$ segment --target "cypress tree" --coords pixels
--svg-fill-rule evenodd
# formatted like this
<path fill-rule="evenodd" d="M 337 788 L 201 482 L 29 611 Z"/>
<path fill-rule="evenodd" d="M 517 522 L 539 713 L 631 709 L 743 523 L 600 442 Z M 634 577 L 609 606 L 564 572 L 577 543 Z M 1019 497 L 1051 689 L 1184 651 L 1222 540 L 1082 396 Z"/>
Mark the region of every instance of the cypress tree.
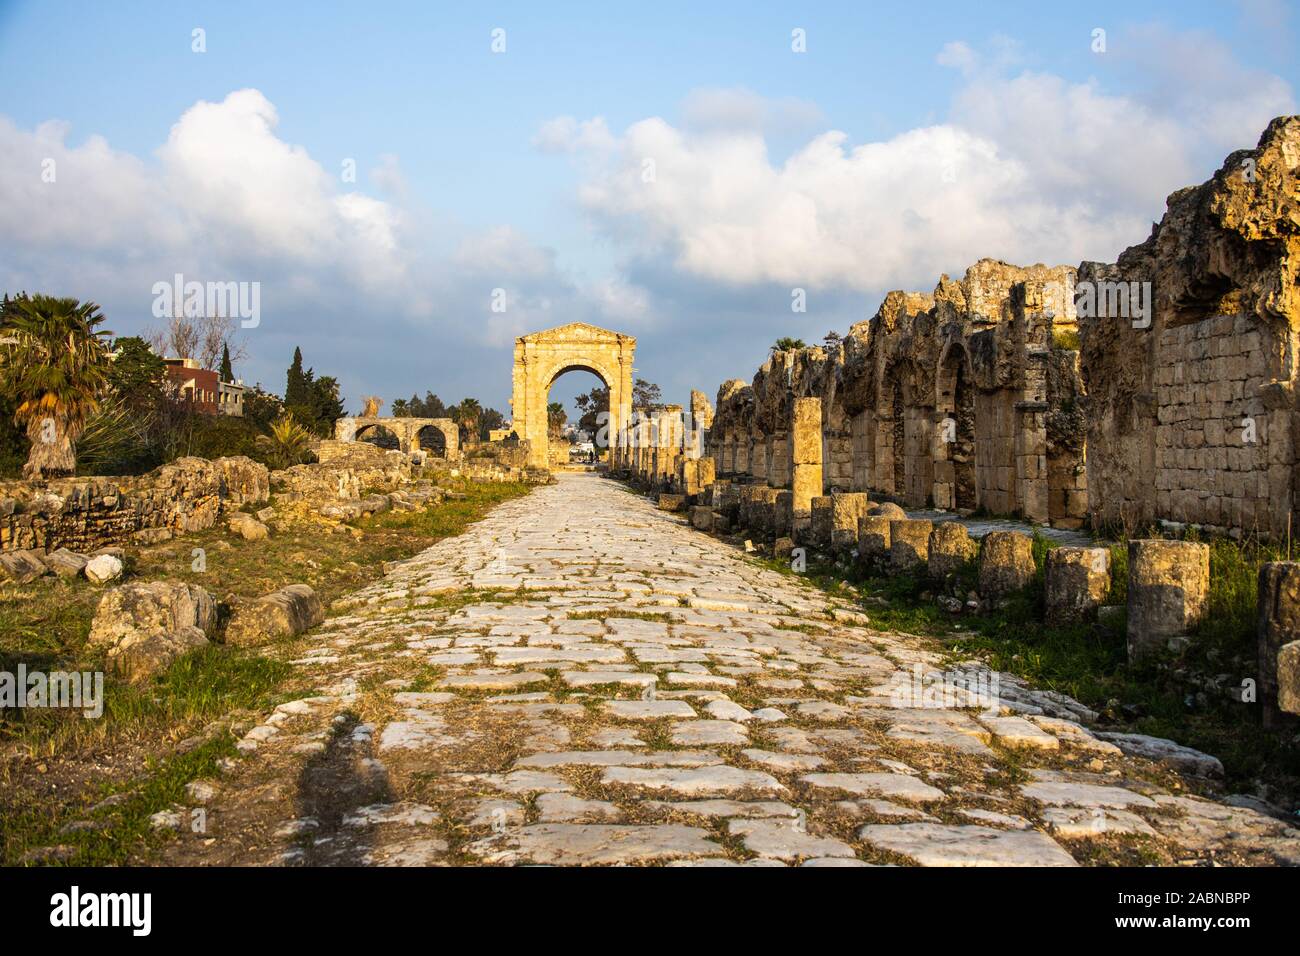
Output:
<path fill-rule="evenodd" d="M 303 369 L 301 349 L 296 346 L 292 365 L 288 368 L 284 402 L 286 408 L 298 407 L 310 404 L 310 398 L 307 393 L 305 376 Z"/>

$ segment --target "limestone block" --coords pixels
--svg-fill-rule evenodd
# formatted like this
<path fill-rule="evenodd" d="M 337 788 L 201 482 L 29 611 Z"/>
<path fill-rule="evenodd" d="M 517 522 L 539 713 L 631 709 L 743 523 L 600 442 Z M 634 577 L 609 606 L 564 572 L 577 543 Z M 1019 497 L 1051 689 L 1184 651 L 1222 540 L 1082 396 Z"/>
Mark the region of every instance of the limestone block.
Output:
<path fill-rule="evenodd" d="M 841 492 L 832 496 L 832 544 L 838 548 L 851 548 L 856 546 L 859 519 L 866 515 L 868 509 L 872 504 L 867 494 L 859 492 Z"/>
<path fill-rule="evenodd" d="M 1203 619 L 1208 605 L 1209 577 L 1209 549 L 1207 545 L 1193 542 L 1148 539 L 1129 541 L 1128 622 L 1127 626 L 1129 657 L 1134 659 L 1166 646 L 1169 638 L 1186 634 Z"/>
<path fill-rule="evenodd" d="M 793 501 L 793 510 L 795 514 L 810 514 L 812 498 L 822 496 L 823 486 L 823 476 L 820 464 L 802 464 L 796 463 L 793 467 L 792 481 Z"/>
<path fill-rule="evenodd" d="M 987 534 L 983 539 L 980 551 L 979 576 L 979 592 L 982 599 L 995 601 L 1005 598 L 1030 585 L 1033 581 L 1036 571 L 1032 550 L 1032 539 L 1023 533 L 994 531 Z"/>
<path fill-rule="evenodd" d="M 685 502 L 686 496 L 681 494 L 673 494 L 663 493 L 658 496 L 657 507 L 660 510 L 674 512 L 681 511 L 685 506 Z"/>
<path fill-rule="evenodd" d="M 0 553 L 0 580 L 8 579 L 20 584 L 26 584 L 46 574 L 48 569 L 45 562 L 41 560 L 42 554 L 34 549 Z"/>
<path fill-rule="evenodd" d="M 883 560 L 889 555 L 891 544 L 891 519 L 877 516 L 865 516 L 859 520 L 858 543 L 859 558 L 863 560 Z"/>
<path fill-rule="evenodd" d="M 1280 706 L 1280 653 L 1284 645 L 1292 644 L 1300 639 L 1300 562 L 1268 562 L 1261 567 L 1258 578 L 1257 635 L 1259 678 L 1259 697 L 1264 706 L 1265 719 L 1271 722 L 1275 706 Z"/>
<path fill-rule="evenodd" d="M 1300 714 L 1300 641 L 1293 641 L 1281 647 L 1276 660 L 1278 692 L 1277 700 L 1279 709 L 1292 714 Z"/>
<path fill-rule="evenodd" d="M 215 603 L 207 591 L 196 586 L 163 582 L 137 582 L 110 589 L 101 599 L 92 622 L 88 639 L 90 646 L 107 646 L 107 658 L 111 667 L 133 682 L 145 680 L 187 651 L 208 644 L 208 633 L 215 623 Z"/>
<path fill-rule="evenodd" d="M 890 521 L 890 564 L 896 570 L 902 571 L 914 569 L 918 566 L 927 564 L 929 539 L 934 524 L 928 519 L 895 519 Z"/>
<path fill-rule="evenodd" d="M 826 547 L 830 546 L 833 527 L 833 498 L 829 496 L 818 496 L 811 499 L 811 530 L 812 542 L 815 546 Z"/>
<path fill-rule="evenodd" d="M 790 435 L 791 451 L 791 459 L 794 465 L 813 464 L 820 466 L 823 462 L 822 423 L 821 399 L 817 398 L 796 398 L 793 403 L 792 424 Z"/>
<path fill-rule="evenodd" d="M 1088 619 L 1095 614 L 1096 609 L 1103 604 L 1109 591 L 1111 582 L 1109 550 L 1105 548 L 1059 547 L 1047 552 L 1045 564 L 1045 616 L 1048 624 L 1063 625 Z"/>
<path fill-rule="evenodd" d="M 791 534 L 793 526 L 793 492 L 788 490 L 777 490 L 774 503 L 773 532 L 777 537 Z"/>
<path fill-rule="evenodd" d="M 277 639 L 295 636 L 315 626 L 325 620 L 322 604 L 312 588 L 305 584 L 293 584 L 250 601 L 236 601 L 225 634 L 225 643 L 238 646 L 257 646 Z"/>
<path fill-rule="evenodd" d="M 892 502 L 885 502 L 874 504 L 868 508 L 867 514 L 888 519 L 905 519 L 907 516 L 906 511 L 900 506 Z"/>
<path fill-rule="evenodd" d="M 929 538 L 928 547 L 928 570 L 930 577 L 940 581 L 960 569 L 978 553 L 978 543 L 970 538 L 967 528 L 957 521 L 945 521 L 934 526 Z"/>
<path fill-rule="evenodd" d="M 692 526 L 698 530 L 707 531 L 712 530 L 713 524 L 713 512 L 711 507 L 707 506 L 693 506 L 690 510 L 690 518 Z"/>

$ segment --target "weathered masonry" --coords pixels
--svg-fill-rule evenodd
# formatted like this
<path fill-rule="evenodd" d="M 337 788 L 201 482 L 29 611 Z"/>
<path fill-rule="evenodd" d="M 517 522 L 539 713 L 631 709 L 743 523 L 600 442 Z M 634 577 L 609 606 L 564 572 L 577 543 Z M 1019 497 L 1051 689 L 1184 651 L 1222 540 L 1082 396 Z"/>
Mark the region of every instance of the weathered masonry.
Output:
<path fill-rule="evenodd" d="M 911 507 L 1012 515 L 1067 528 L 1083 524 L 1130 528 L 1159 522 L 1277 538 L 1289 534 L 1300 497 L 1297 481 L 1300 311 L 1300 116 L 1274 119 L 1254 149 L 1234 152 L 1208 183 L 1175 192 L 1149 240 L 1122 253 L 1116 263 L 1022 267 L 984 258 L 957 280 L 942 276 L 932 293 L 890 291 L 874 316 L 831 345 L 773 352 L 749 382 L 733 378 L 718 388 L 715 418 L 700 442 L 719 481 L 795 490 L 795 405 L 800 398 L 820 401 L 820 494 L 867 492 Z M 687 484 L 669 465 L 674 452 L 633 451 L 615 458 L 616 466 L 669 489 Z"/>
<path fill-rule="evenodd" d="M 910 506 L 1023 515 L 1035 521 L 1078 526 L 1087 513 L 1087 489 L 1083 458 L 1083 427 L 1072 293 L 1075 270 L 1066 266 L 1022 268 L 981 259 L 958 282 L 944 276 L 932 294 L 890 292 L 873 319 L 855 326 L 838 346 L 774 352 L 748 385 L 735 379 L 722 385 L 708 447 L 720 475 L 784 487 L 793 480 L 790 452 L 793 404 L 799 398 L 821 399 L 822 491 L 875 491 Z"/>
<path fill-rule="evenodd" d="M 459 430 L 456 422 L 447 418 L 379 417 L 344 417 L 335 421 L 335 440 L 345 442 L 363 440 L 385 431 L 397 442 L 398 450 L 404 452 L 423 451 L 436 457 L 454 460 L 459 456 Z"/>
<path fill-rule="evenodd" d="M 1285 537 L 1297 508 L 1297 349 L 1300 319 L 1300 116 L 1274 119 L 1255 149 L 1233 152 L 1209 182 L 1171 194 L 1166 214 L 1146 241 L 1123 252 L 1114 264 L 1083 263 L 1078 274 L 1080 287 L 1093 294 L 1097 307 L 1080 316 L 1082 372 L 1088 395 L 1088 470 L 1094 517 L 1105 523 L 1130 525 L 1157 520 L 1196 524 L 1217 530 Z M 1146 297 L 1151 309 L 1143 316 L 1122 308 Z M 1127 296 L 1109 294 L 1119 286 Z"/>

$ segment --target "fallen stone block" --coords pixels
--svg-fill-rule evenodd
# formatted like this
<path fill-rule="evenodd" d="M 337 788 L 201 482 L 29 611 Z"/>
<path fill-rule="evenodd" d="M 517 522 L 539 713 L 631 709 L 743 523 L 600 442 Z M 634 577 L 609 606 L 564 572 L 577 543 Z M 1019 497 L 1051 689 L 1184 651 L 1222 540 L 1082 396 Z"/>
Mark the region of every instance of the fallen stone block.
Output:
<path fill-rule="evenodd" d="M 686 501 L 686 496 L 681 494 L 662 493 L 658 496 L 657 507 L 661 511 L 677 512 L 684 509 Z"/>
<path fill-rule="evenodd" d="M 156 581 L 125 584 L 107 591 L 101 599 L 92 622 L 88 640 L 90 645 L 107 647 L 109 666 L 132 682 L 141 682 L 161 670 L 185 652 L 206 645 L 215 621 L 215 604 L 210 594 L 202 588 L 187 584 Z"/>
<path fill-rule="evenodd" d="M 44 562 L 51 571 L 61 578 L 71 578 L 80 576 L 89 560 L 86 555 L 80 554 L 65 548 L 60 548 L 44 556 Z"/>
<path fill-rule="evenodd" d="M 20 584 L 27 584 L 46 574 L 48 569 L 39 552 L 32 550 L 20 550 L 0 553 L 0 577 L 6 578 Z"/>
<path fill-rule="evenodd" d="M 236 601 L 225 634 L 225 643 L 237 646 L 256 646 L 276 640 L 295 636 L 321 623 L 324 619 L 324 611 L 321 602 L 311 587 L 305 584 L 293 584 L 252 600 Z"/>
<path fill-rule="evenodd" d="M 1257 604 L 1257 645 L 1259 677 L 1259 697 L 1262 704 L 1265 725 L 1273 724 L 1279 710 L 1288 710 L 1280 704 L 1283 688 L 1281 652 L 1284 646 L 1300 640 L 1300 562 L 1268 562 L 1261 567 L 1258 579 Z"/>
<path fill-rule="evenodd" d="M 712 530 L 713 524 L 713 512 L 711 507 L 701 505 L 691 507 L 690 512 L 690 518 L 692 526 L 697 529 L 703 531 L 708 531 Z"/>
<path fill-rule="evenodd" d="M 83 569 L 83 573 L 92 583 L 103 584 L 117 579 L 122 575 L 124 567 L 122 559 L 112 554 L 98 554 L 88 560 Z"/>
<path fill-rule="evenodd" d="M 890 532 L 891 519 L 880 516 L 866 516 L 859 519 L 858 538 L 859 559 L 864 561 L 871 560 L 882 561 L 888 557 L 891 543 Z"/>
<path fill-rule="evenodd" d="M 265 539 L 269 534 L 268 527 L 251 515 L 241 512 L 235 512 L 228 520 L 228 525 L 232 531 L 240 535 L 246 540 L 254 541 Z"/>

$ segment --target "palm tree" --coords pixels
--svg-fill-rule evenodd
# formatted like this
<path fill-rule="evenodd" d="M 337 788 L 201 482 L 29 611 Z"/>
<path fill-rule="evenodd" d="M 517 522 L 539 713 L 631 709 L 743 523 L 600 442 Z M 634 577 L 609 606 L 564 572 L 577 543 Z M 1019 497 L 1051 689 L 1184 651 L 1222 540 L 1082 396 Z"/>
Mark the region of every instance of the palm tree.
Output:
<path fill-rule="evenodd" d="M 75 447 L 88 417 L 96 411 L 108 381 L 109 351 L 106 339 L 113 333 L 97 328 L 104 320 L 96 303 L 42 295 L 10 299 L 0 318 L 0 339 L 6 342 L 0 362 L 0 378 L 5 392 L 17 402 L 14 422 L 25 429 L 32 446 L 22 474 L 28 479 L 74 474 L 76 465 Z"/>
<path fill-rule="evenodd" d="M 553 439 L 561 436 L 567 421 L 567 414 L 562 403 L 556 402 L 550 402 L 547 407 L 548 417 L 548 436 Z"/>
<path fill-rule="evenodd" d="M 451 416 L 458 424 L 462 433 L 462 440 L 467 444 L 476 444 L 480 437 L 480 421 L 482 414 L 482 407 L 478 400 L 471 398 L 465 398 L 451 410 Z"/>
<path fill-rule="evenodd" d="M 281 418 L 271 424 L 269 436 L 263 436 L 271 464 L 281 469 L 302 463 L 307 460 L 311 442 L 313 437 L 310 431 L 296 421 L 291 413 L 285 413 Z"/>

